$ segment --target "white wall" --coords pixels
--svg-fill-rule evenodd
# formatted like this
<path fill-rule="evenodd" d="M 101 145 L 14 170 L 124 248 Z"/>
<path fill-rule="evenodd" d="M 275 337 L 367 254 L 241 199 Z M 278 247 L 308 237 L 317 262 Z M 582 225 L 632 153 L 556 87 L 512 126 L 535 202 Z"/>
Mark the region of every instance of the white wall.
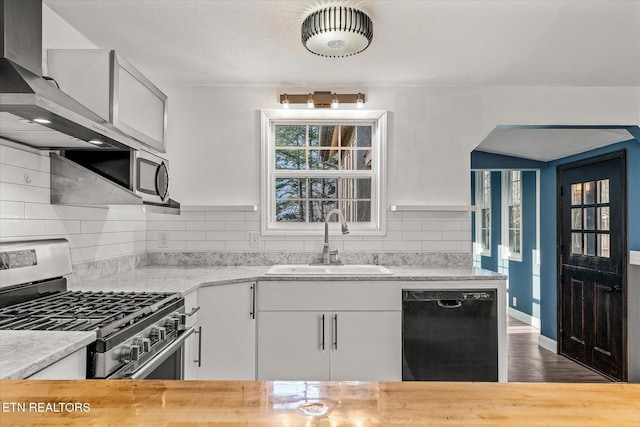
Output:
<path fill-rule="evenodd" d="M 611 125 L 634 124 L 640 113 L 640 102 L 637 88 L 470 88 L 390 87 L 362 89 L 367 93 L 367 109 L 388 109 L 388 204 L 464 205 L 470 203 L 469 174 L 469 153 L 498 125 L 524 124 Z M 168 152 L 172 170 L 172 197 L 187 205 L 260 205 L 260 127 L 259 110 L 265 108 L 279 108 L 278 94 L 293 90 L 263 87 L 188 87 L 184 88 L 165 88 L 169 95 Z M 294 93 L 304 93 L 314 89 L 306 88 Z"/>

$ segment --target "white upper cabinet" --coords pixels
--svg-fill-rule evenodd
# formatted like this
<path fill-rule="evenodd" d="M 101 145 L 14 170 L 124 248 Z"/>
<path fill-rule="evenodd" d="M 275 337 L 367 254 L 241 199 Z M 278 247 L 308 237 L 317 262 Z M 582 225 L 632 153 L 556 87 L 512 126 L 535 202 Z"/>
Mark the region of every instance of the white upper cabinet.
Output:
<path fill-rule="evenodd" d="M 112 50 L 98 49 L 54 49 L 47 52 L 48 74 L 57 82 L 61 90 L 86 106 L 115 126 L 119 130 L 158 152 L 166 153 L 166 136 L 167 96 L 119 54 Z"/>

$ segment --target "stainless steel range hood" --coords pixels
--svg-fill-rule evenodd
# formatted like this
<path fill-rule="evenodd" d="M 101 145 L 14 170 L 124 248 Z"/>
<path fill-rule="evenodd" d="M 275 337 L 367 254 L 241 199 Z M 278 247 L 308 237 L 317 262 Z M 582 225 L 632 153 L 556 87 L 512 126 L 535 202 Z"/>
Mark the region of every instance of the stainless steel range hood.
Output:
<path fill-rule="evenodd" d="M 57 88 L 54 83 L 42 77 L 42 0 L 0 0 L 0 55 L 0 137 L 41 149 L 105 149 L 140 148 L 139 142 L 122 133 L 98 115 Z"/>

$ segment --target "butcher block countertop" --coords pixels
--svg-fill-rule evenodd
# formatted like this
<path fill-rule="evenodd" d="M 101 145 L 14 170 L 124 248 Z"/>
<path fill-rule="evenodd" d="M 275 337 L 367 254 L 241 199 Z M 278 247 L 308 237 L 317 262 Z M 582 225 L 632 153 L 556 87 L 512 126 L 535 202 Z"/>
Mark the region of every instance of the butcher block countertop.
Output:
<path fill-rule="evenodd" d="M 229 381 L 69 381 L 8 380 L 0 382 L 1 426 L 36 425 L 59 426 L 190 426 L 229 425 L 262 426 L 423 426 L 428 425 L 463 426 L 640 426 L 640 385 L 620 384 L 436 383 L 432 382 L 388 383 L 366 382 L 251 382 Z"/>

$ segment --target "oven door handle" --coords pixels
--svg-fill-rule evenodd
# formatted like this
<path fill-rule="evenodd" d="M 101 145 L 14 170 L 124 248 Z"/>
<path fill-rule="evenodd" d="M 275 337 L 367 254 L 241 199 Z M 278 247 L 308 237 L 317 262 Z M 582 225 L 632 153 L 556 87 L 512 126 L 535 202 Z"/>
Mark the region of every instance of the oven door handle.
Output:
<path fill-rule="evenodd" d="M 176 351 L 179 347 L 183 345 L 187 338 L 195 332 L 195 327 L 191 327 L 183 332 L 178 338 L 166 347 L 145 364 L 130 375 L 129 379 L 136 380 L 145 378 L 156 368 Z"/>

